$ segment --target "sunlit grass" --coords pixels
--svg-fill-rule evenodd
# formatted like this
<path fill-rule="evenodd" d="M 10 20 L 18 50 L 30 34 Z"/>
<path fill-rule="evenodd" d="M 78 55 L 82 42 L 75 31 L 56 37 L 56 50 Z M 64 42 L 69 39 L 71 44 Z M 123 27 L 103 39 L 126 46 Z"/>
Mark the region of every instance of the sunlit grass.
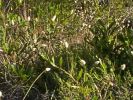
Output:
<path fill-rule="evenodd" d="M 116 0 L 108 0 L 111 2 L 98 2 L 101 0 L 88 1 L 90 0 L 67 0 L 69 1 L 63 0 L 46 1 L 40 0 L 2 0 L 0 3 L 0 73 L 0 90 L 1 94 L 0 99 L 3 98 L 6 100 L 14 99 L 33 100 L 44 100 L 42 99 L 51 100 L 101 100 L 113 100 L 117 99 L 124 100 L 131 100 L 133 97 L 133 67 L 132 69 L 133 64 L 132 59 L 133 61 L 133 39 L 133 27 L 132 4 L 133 4 L 131 0 L 126 1 Z"/>

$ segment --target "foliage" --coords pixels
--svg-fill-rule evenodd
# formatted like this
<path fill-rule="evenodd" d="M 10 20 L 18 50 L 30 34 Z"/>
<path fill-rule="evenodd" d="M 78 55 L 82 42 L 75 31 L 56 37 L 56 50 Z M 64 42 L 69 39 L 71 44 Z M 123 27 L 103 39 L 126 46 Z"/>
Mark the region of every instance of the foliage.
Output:
<path fill-rule="evenodd" d="M 2 91 L 4 100 L 12 100 L 16 99 L 29 100 L 52 100 L 56 99 L 67 100 L 91 100 L 105 100 L 109 99 L 112 100 L 116 99 L 125 100 L 125 99 L 129 100 L 133 98 L 133 61 L 133 18 L 132 14 L 133 4 L 132 0 L 125 1 L 123 0 L 51 0 L 0 0 L 0 70 L 0 91 Z"/>

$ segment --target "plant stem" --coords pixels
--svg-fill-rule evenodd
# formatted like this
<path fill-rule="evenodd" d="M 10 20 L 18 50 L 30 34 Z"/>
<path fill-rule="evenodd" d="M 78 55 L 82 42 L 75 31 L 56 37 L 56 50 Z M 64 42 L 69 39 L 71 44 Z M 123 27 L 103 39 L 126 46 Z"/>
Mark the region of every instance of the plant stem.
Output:
<path fill-rule="evenodd" d="M 26 93 L 22 100 L 26 100 L 25 99 L 33 86 L 38 79 L 47 71 L 45 70 L 41 72 L 38 76 L 33 82 Z"/>

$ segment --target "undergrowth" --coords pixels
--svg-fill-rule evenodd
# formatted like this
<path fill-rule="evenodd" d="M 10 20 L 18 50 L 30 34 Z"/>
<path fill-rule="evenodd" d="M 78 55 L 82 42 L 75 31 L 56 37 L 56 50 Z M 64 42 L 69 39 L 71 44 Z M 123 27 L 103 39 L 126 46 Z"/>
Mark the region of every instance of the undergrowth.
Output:
<path fill-rule="evenodd" d="M 59 0 L 0 0 L 0 93 L 1 91 L 0 99 L 7 100 L 129 100 L 133 99 L 133 29 L 133 6 L 133 1 L 131 0 Z"/>

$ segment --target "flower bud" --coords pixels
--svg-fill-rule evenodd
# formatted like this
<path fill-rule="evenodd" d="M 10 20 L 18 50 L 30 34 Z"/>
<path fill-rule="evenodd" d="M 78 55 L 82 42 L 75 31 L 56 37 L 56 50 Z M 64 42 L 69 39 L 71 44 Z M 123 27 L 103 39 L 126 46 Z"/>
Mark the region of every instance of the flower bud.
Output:
<path fill-rule="evenodd" d="M 126 66 L 126 64 L 122 64 L 121 66 L 121 70 L 125 70 Z"/>
<path fill-rule="evenodd" d="M 83 66 L 86 64 L 85 60 L 81 59 L 80 61 L 80 65 Z"/>
<path fill-rule="evenodd" d="M 45 69 L 47 72 L 51 70 L 51 68 L 47 68 Z"/>
<path fill-rule="evenodd" d="M 3 97 L 1 90 L 0 92 L 0 98 Z"/>
<path fill-rule="evenodd" d="M 101 64 L 100 63 L 100 61 L 95 61 L 95 65 Z"/>

